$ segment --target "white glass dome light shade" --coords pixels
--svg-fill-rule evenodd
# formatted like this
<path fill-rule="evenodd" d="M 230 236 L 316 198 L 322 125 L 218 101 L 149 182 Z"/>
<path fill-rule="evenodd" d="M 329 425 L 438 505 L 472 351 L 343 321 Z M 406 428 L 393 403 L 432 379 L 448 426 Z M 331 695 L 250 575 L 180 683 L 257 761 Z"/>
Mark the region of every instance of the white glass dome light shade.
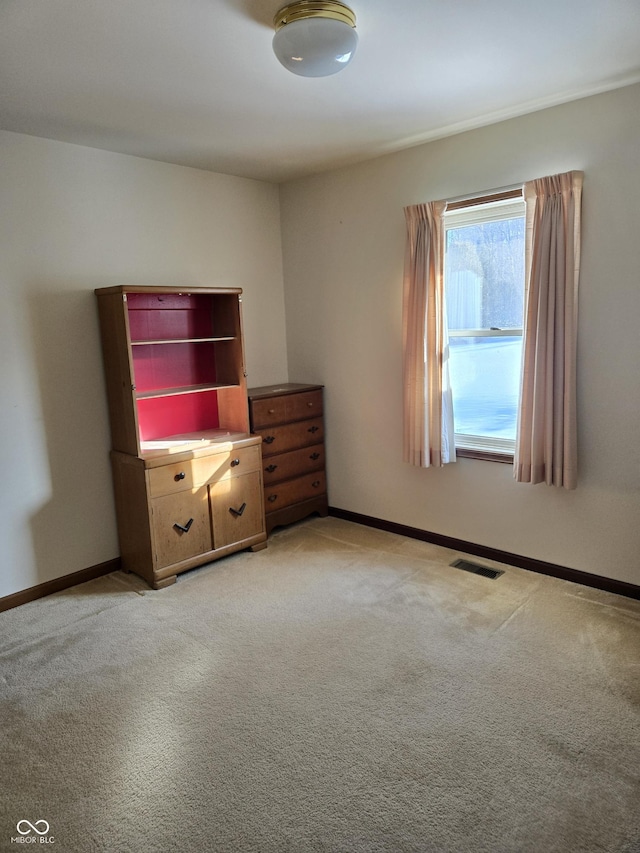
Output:
<path fill-rule="evenodd" d="M 332 75 L 344 69 L 351 60 L 357 47 L 358 39 L 354 26 L 342 20 L 316 14 L 306 17 L 300 17 L 280 26 L 273 38 L 274 53 L 282 65 L 294 74 L 309 77 L 319 77 Z M 300 2 L 291 6 L 303 6 Z"/>

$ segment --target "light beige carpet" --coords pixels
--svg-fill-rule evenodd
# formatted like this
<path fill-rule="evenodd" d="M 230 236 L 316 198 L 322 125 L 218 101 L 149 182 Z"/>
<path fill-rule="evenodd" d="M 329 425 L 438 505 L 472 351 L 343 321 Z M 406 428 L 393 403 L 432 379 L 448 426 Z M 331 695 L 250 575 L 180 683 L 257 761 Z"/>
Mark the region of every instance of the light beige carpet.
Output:
<path fill-rule="evenodd" d="M 117 573 L 0 615 L 2 725 L 0 850 L 17 850 L 17 823 L 47 821 L 56 851 L 150 851 L 371 852 L 532 853 L 638 853 L 640 846 L 640 603 L 509 567 L 497 581 L 449 568 L 455 552 L 330 518 L 316 518 L 274 533 L 265 551 L 239 554 L 180 577 L 176 586 L 153 592 L 133 576 Z"/>

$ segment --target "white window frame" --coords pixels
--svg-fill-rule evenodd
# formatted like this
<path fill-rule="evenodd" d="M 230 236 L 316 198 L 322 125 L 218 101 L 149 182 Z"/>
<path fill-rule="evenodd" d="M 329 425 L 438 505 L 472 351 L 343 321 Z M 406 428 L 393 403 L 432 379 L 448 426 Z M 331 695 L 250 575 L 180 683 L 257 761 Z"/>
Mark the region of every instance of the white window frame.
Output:
<path fill-rule="evenodd" d="M 488 200 L 447 211 L 443 214 L 445 247 L 447 244 L 447 233 L 450 229 L 519 217 L 525 218 L 525 203 L 523 197 L 492 201 Z M 454 433 L 456 450 L 468 451 L 480 455 L 493 455 L 511 458 L 515 450 L 515 441 L 510 439 Z M 449 330 L 449 337 L 522 337 L 524 329 L 520 328 L 489 328 Z M 444 276 L 446 293 L 447 270 L 446 272 L 446 253 Z"/>

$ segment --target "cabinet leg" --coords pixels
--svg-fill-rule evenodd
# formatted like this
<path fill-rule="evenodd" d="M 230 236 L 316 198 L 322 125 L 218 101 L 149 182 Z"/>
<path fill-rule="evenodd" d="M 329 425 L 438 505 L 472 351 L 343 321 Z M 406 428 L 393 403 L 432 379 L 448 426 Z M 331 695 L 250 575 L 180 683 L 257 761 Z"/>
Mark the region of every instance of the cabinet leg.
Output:
<path fill-rule="evenodd" d="M 177 579 L 177 575 L 173 575 L 159 580 L 154 580 L 152 584 L 153 589 L 161 589 L 169 586 L 175 584 Z"/>
<path fill-rule="evenodd" d="M 252 546 L 250 546 L 250 551 L 254 552 L 262 550 L 266 548 L 268 543 L 267 540 L 264 541 L 256 544 Z"/>

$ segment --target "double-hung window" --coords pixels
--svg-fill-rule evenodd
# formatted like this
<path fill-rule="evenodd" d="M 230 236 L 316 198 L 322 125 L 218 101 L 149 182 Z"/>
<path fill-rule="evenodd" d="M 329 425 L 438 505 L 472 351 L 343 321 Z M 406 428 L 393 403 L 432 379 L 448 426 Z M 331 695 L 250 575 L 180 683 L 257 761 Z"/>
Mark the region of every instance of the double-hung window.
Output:
<path fill-rule="evenodd" d="M 456 448 L 477 453 L 513 454 L 515 445 L 522 353 L 525 263 L 525 204 L 521 197 L 449 206 L 444 215 L 445 241 L 444 281 L 449 340 L 449 365 L 453 402 Z"/>

